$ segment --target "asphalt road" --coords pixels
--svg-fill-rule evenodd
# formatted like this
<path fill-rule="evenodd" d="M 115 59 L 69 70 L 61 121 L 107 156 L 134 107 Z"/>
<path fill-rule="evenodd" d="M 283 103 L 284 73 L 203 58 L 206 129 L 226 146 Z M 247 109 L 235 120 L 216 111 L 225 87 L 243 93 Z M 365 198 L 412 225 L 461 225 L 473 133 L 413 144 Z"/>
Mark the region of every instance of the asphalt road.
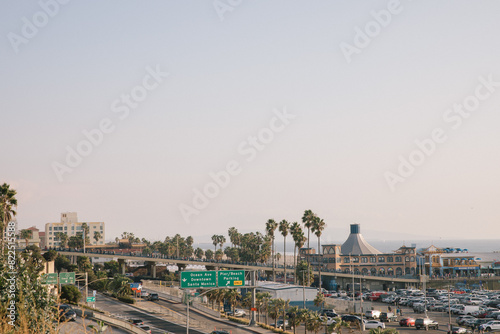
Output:
<path fill-rule="evenodd" d="M 110 312 L 113 316 L 118 316 L 125 320 L 132 319 L 140 319 L 144 321 L 144 324 L 150 326 L 152 330 L 152 333 L 166 333 L 166 332 L 178 334 L 185 334 L 186 330 L 185 326 L 173 323 L 139 310 L 133 307 L 117 301 L 104 295 L 98 294 L 96 301 L 97 308 Z M 203 334 L 202 332 L 190 329 L 190 333 L 197 334 Z"/>
<path fill-rule="evenodd" d="M 90 325 L 97 325 L 97 323 L 88 319 L 82 319 L 81 317 L 77 317 L 75 321 L 72 321 L 62 324 L 59 333 L 62 334 L 84 334 L 92 333 L 91 329 L 87 327 Z M 119 328 L 108 326 L 107 330 L 103 333 L 112 334 L 130 334 L 130 332 Z"/>

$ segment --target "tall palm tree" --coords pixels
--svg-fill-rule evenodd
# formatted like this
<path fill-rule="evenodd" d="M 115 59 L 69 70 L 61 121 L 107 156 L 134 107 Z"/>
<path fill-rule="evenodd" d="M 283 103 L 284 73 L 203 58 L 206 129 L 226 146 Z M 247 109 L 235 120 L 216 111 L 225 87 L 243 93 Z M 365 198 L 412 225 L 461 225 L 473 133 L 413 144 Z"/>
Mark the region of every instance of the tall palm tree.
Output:
<path fill-rule="evenodd" d="M 211 237 L 212 241 L 212 242 L 215 248 L 214 253 L 215 253 L 217 249 L 216 248 L 218 243 L 219 245 L 219 235 L 215 235 L 215 234 Z"/>
<path fill-rule="evenodd" d="M 320 243 L 320 239 L 322 232 L 325 228 L 326 224 L 323 219 L 319 218 L 320 217 L 315 217 L 312 228 L 313 233 L 317 236 L 318 240 L 318 284 L 321 292 L 322 285 L 321 276 L 321 258 Z"/>
<path fill-rule="evenodd" d="M 218 237 L 218 241 L 220 248 L 221 251 L 223 247 L 223 246 L 226 241 L 226 239 L 223 235 L 219 235 Z"/>
<path fill-rule="evenodd" d="M 284 281 L 285 285 L 287 283 L 286 270 L 286 237 L 288 234 L 290 229 L 290 225 L 286 220 L 282 220 L 279 224 L 279 230 L 284 238 Z"/>
<path fill-rule="evenodd" d="M 235 246 L 237 242 L 237 238 L 238 230 L 234 227 L 230 227 L 228 230 L 228 234 L 232 247 L 236 247 Z"/>
<path fill-rule="evenodd" d="M 308 230 L 307 240 L 307 244 L 308 252 L 310 251 L 310 230 L 312 226 L 314 219 L 317 216 L 310 210 L 306 210 L 303 215 L 302 220 L 302 221 L 304 225 Z M 310 261 L 309 256 L 306 255 L 306 260 L 308 264 L 309 267 L 310 265 Z M 310 282 L 308 282 L 308 285 L 310 285 Z"/>
<path fill-rule="evenodd" d="M 275 230 L 277 229 L 278 225 L 273 219 L 269 219 L 266 224 L 266 231 L 267 235 L 271 237 L 272 243 L 272 248 L 271 253 L 272 261 L 273 281 L 275 281 L 275 258 L 274 254 L 275 250 Z"/>
<path fill-rule="evenodd" d="M 83 232 L 82 237 L 84 241 L 83 246 L 84 244 L 83 251 L 85 254 L 85 246 L 86 244 L 90 244 L 90 239 L 88 237 L 89 231 L 89 227 L 87 223 L 83 223 L 82 226 L 82 230 Z"/>
<path fill-rule="evenodd" d="M 297 264 L 297 255 L 296 251 L 301 249 L 304 245 L 305 241 L 307 240 L 302 229 L 299 224 L 295 222 L 292 226 L 291 231 L 292 237 L 294 241 L 295 245 L 294 250 L 294 267 L 296 270 Z M 295 285 L 297 282 L 297 278 L 295 273 L 294 278 Z"/>
<path fill-rule="evenodd" d="M 60 241 L 59 246 L 62 248 L 66 248 L 67 243 L 69 238 L 67 234 L 63 232 L 58 232 L 56 233 L 55 234 L 55 238 Z"/>
<path fill-rule="evenodd" d="M 15 189 L 10 189 L 10 185 L 5 183 L 0 186 L 0 228 L 1 232 L 0 243 L 1 250 L 3 251 L 3 246 L 5 231 L 7 224 L 15 217 L 17 213 L 14 209 L 17 205 L 17 200 L 15 197 L 17 193 Z"/>
<path fill-rule="evenodd" d="M 26 249 L 28 247 L 29 239 L 33 238 L 32 237 L 32 230 L 26 229 L 24 229 L 20 231 L 20 238 L 25 240 L 26 245 Z"/>

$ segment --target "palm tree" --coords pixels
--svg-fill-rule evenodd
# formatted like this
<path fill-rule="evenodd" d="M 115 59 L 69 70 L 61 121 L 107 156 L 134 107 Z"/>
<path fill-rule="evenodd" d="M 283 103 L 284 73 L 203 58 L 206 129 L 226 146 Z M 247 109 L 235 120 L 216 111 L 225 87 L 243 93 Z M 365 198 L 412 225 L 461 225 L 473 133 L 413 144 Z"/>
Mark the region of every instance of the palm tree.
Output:
<path fill-rule="evenodd" d="M 275 246 L 275 230 L 277 229 L 278 225 L 273 219 L 269 219 L 266 224 L 266 231 L 267 235 L 271 237 L 272 241 L 272 252 L 271 250 L 272 263 L 273 277 L 273 281 L 275 281 L 275 258 L 274 253 L 275 249 L 274 244 Z"/>
<path fill-rule="evenodd" d="M 303 215 L 302 220 L 302 221 L 304 225 L 308 230 L 307 243 L 308 253 L 310 250 L 310 230 L 312 226 L 314 219 L 317 216 L 310 210 L 306 210 Z M 309 257 L 310 256 L 306 256 L 306 260 L 309 266 L 309 263 L 310 265 Z M 308 282 L 308 285 L 310 285 L 310 282 Z"/>
<path fill-rule="evenodd" d="M 217 244 L 219 244 L 219 235 L 215 235 L 215 234 L 211 237 L 212 241 L 212 242 L 215 248 L 214 250 L 214 254 L 217 251 L 216 246 L 217 248 Z"/>
<path fill-rule="evenodd" d="M 95 239 L 97 245 L 98 242 L 102 237 L 101 233 L 97 231 L 95 231 L 94 234 L 93 238 Z"/>
<path fill-rule="evenodd" d="M 89 231 L 89 227 L 87 223 L 83 223 L 82 226 L 82 230 L 83 232 L 82 237 L 84 241 L 83 246 L 84 244 L 83 251 L 85 254 L 85 246 L 86 244 L 90 244 L 90 239 L 88 237 Z"/>
<path fill-rule="evenodd" d="M 223 247 L 223 246 L 226 241 L 226 238 L 222 235 L 217 236 L 219 237 L 218 241 L 220 248 L 221 251 Z"/>
<path fill-rule="evenodd" d="M 24 229 L 20 231 L 20 238 L 25 240 L 26 245 L 26 249 L 28 247 L 29 239 L 33 238 L 32 237 L 32 230 L 26 229 Z"/>
<path fill-rule="evenodd" d="M 66 248 L 67 243 L 69 238 L 67 234 L 63 232 L 58 232 L 56 233 L 55 234 L 55 238 L 60 241 L 59 246 L 62 248 Z"/>
<path fill-rule="evenodd" d="M 241 294 L 239 293 L 237 289 L 229 289 L 225 291 L 224 299 L 228 301 L 228 302 L 232 307 L 233 316 L 234 316 L 235 308 L 238 302 L 241 298 Z"/>
<path fill-rule="evenodd" d="M 284 238 L 284 281 L 285 285 L 287 283 L 286 270 L 286 236 L 287 236 L 290 229 L 290 225 L 286 220 L 282 220 L 279 225 L 279 230 L 283 236 Z"/>
<path fill-rule="evenodd" d="M 311 312 L 308 318 L 305 323 L 306 327 L 307 330 L 315 332 L 317 334 L 322 327 L 323 326 L 323 322 L 320 318 L 319 314 L 316 312 Z"/>
<path fill-rule="evenodd" d="M 318 283 L 320 291 L 321 291 L 322 286 L 321 275 L 321 264 L 322 266 L 321 257 L 322 259 L 320 248 L 320 239 L 322 232 L 325 228 L 326 224 L 321 218 L 317 217 L 315 217 L 312 228 L 313 233 L 314 232 L 318 239 Z"/>
<path fill-rule="evenodd" d="M 303 231 L 300 226 L 296 221 L 292 226 L 291 229 L 292 238 L 293 238 L 295 244 L 294 251 L 294 268 L 296 268 L 297 264 L 297 260 L 296 251 L 301 249 L 303 246 L 306 240 L 306 238 Z M 297 279 L 296 275 L 295 274 L 294 277 L 294 281 L 296 285 Z"/>
<path fill-rule="evenodd" d="M 294 334 L 296 334 L 296 327 L 300 326 L 302 319 L 300 315 L 300 310 L 298 306 L 291 306 L 287 311 L 287 312 L 289 316 L 289 325 L 294 328 L 293 329 Z"/>
<path fill-rule="evenodd" d="M 2 252 L 3 250 L 3 246 L 5 231 L 7 224 L 15 217 L 17 213 L 14 209 L 17 205 L 17 200 L 15 197 L 17 193 L 14 189 L 10 189 L 10 185 L 5 183 L 0 186 L 0 228 L 1 232 L 0 245 Z"/>

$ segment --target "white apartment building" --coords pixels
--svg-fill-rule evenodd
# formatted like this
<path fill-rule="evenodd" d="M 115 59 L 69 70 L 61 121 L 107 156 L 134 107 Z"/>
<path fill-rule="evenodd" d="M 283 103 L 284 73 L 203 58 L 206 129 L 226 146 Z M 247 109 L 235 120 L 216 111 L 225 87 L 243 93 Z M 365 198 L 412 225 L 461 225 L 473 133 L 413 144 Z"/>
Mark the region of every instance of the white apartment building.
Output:
<path fill-rule="evenodd" d="M 78 222 L 77 216 L 77 212 L 66 212 L 61 214 L 61 222 L 53 223 L 47 223 L 45 226 L 46 247 L 56 247 L 60 246 L 60 242 L 56 238 L 56 233 L 61 232 L 66 233 L 69 237 L 74 236 L 83 231 L 82 227 L 83 223 L 87 224 L 89 228 L 89 232 L 88 236 L 90 240 L 90 245 L 104 245 L 105 241 L 105 223 L 103 222 Z M 101 237 L 97 243 L 94 237 L 94 232 L 100 232 Z"/>

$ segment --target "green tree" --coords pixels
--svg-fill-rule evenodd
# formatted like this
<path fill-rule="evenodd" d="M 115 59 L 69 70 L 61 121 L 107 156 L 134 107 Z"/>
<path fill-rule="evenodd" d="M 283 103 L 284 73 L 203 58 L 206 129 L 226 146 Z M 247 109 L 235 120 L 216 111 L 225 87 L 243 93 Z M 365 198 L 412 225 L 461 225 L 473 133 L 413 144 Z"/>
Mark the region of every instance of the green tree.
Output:
<path fill-rule="evenodd" d="M 114 260 L 109 261 L 104 263 L 104 269 L 108 271 L 109 272 L 109 276 L 113 276 L 118 273 L 120 272 L 120 266 L 118 262 Z"/>
<path fill-rule="evenodd" d="M 241 299 L 241 295 L 237 289 L 228 289 L 225 291 L 225 295 L 224 297 L 231 306 L 233 314 L 234 314 L 235 310 L 235 308 Z"/>
<path fill-rule="evenodd" d="M 84 240 L 84 246 L 90 244 L 89 231 L 90 229 L 87 223 L 82 223 L 82 237 Z"/>
<path fill-rule="evenodd" d="M 289 324 L 293 329 L 294 334 L 296 334 L 296 328 L 302 323 L 302 319 L 300 315 L 300 309 L 296 306 L 291 306 L 287 311 L 287 312 L 289 316 Z"/>
<path fill-rule="evenodd" d="M 313 274 L 311 268 L 306 261 L 302 260 L 298 264 L 295 270 L 295 274 L 298 279 L 300 285 L 304 285 L 309 286 L 313 280 Z"/>
<path fill-rule="evenodd" d="M 77 264 L 80 271 L 85 272 L 92 270 L 92 265 L 90 261 L 90 258 L 86 256 L 78 256 L 77 259 Z"/>
<path fill-rule="evenodd" d="M 271 299 L 269 303 L 269 306 L 268 311 L 269 315 L 274 321 L 274 327 L 277 328 L 278 318 L 280 317 L 282 305 L 284 304 L 284 300 L 282 299 Z"/>
<path fill-rule="evenodd" d="M 76 248 L 80 249 L 83 248 L 83 243 L 82 232 L 77 232 L 77 235 L 69 237 L 68 244 L 69 247 L 72 248 Z"/>
<path fill-rule="evenodd" d="M 297 260 L 296 251 L 301 249 L 304 245 L 306 240 L 307 240 L 302 229 L 301 228 L 299 224 L 295 223 L 292 226 L 292 237 L 294 241 L 295 245 L 294 250 L 294 266 L 296 269 L 298 262 L 297 264 Z M 297 275 L 294 275 L 294 282 L 297 283 Z"/>
<path fill-rule="evenodd" d="M 279 230 L 284 238 L 284 281 L 285 285 L 287 283 L 286 266 L 286 238 L 288 234 L 290 229 L 290 225 L 286 220 L 282 220 L 279 224 Z"/>
<path fill-rule="evenodd" d="M 95 231 L 93 237 L 96 242 L 96 246 L 97 245 L 99 240 L 102 239 L 102 235 L 99 231 Z"/>
<path fill-rule="evenodd" d="M 63 285 L 61 289 L 61 298 L 69 303 L 76 304 L 78 303 L 82 296 L 81 292 L 79 291 L 78 287 L 77 287 L 73 285 Z"/>
<path fill-rule="evenodd" d="M 214 256 L 214 252 L 211 250 L 209 249 L 205 251 L 205 256 L 207 260 L 212 260 Z"/>
<path fill-rule="evenodd" d="M 316 217 L 315 218 L 313 222 L 312 229 L 312 230 L 317 237 L 318 239 L 318 285 L 321 292 L 322 285 L 321 276 L 322 256 L 320 248 L 320 240 L 322 233 L 325 228 L 326 225 L 322 218 Z"/>
<path fill-rule="evenodd" d="M 4 249 L 3 245 L 4 241 L 4 234 L 8 223 L 15 217 L 17 212 L 13 209 L 17 207 L 16 190 L 10 189 L 10 185 L 5 183 L 0 186 L 0 228 L 1 232 L 0 245 L 2 253 Z"/>
<path fill-rule="evenodd" d="M 306 329 L 310 331 L 312 331 L 317 334 L 320 331 L 324 324 L 323 320 L 322 320 L 317 312 L 311 312 L 305 322 Z"/>
<path fill-rule="evenodd" d="M 54 265 L 55 269 L 58 273 L 60 273 L 62 269 L 67 269 L 69 272 L 69 268 L 71 264 L 70 260 L 65 256 L 61 255 L 60 255 L 56 257 Z"/>
<path fill-rule="evenodd" d="M 222 260 L 224 253 L 221 249 L 218 249 L 215 253 L 215 260 L 220 262 Z"/>
<path fill-rule="evenodd" d="M 63 232 L 56 232 L 55 235 L 55 240 L 60 242 L 59 246 L 62 248 L 66 248 L 66 246 L 68 242 L 69 238 L 67 234 Z"/>
<path fill-rule="evenodd" d="M 322 307 L 324 305 L 325 299 L 325 298 L 322 292 L 318 292 L 314 300 L 314 305 L 317 307 Z"/>
<path fill-rule="evenodd" d="M 275 274 L 275 267 L 276 269 L 275 262 L 275 254 L 274 256 L 275 250 L 275 232 L 278 226 L 278 224 L 273 219 L 269 219 L 266 223 L 266 233 L 271 239 L 272 246 L 271 249 L 272 266 L 273 272 L 273 281 L 277 280 L 276 279 Z"/>
<path fill-rule="evenodd" d="M 26 229 L 24 229 L 20 231 L 20 238 L 25 240 L 25 247 L 28 247 L 29 241 L 32 237 L 32 230 Z"/>
<path fill-rule="evenodd" d="M 219 235 L 215 235 L 215 233 L 211 238 L 215 249 L 214 250 L 214 254 L 217 250 L 217 246 L 219 243 Z"/>
<path fill-rule="evenodd" d="M 113 279 L 109 285 L 113 292 L 117 296 L 124 296 L 131 295 L 132 291 L 130 287 L 130 283 L 134 282 L 133 281 L 127 277 L 120 275 L 115 275 Z"/>
<path fill-rule="evenodd" d="M 312 227 L 314 220 L 316 216 L 311 210 L 306 210 L 303 215 L 302 220 L 302 221 L 304 225 L 308 230 L 307 239 L 307 250 L 309 253 L 310 249 L 310 230 Z M 309 256 L 306 256 L 306 260 L 309 266 Z M 310 284 L 310 282 L 308 282 L 308 287 Z"/>
<path fill-rule="evenodd" d="M 202 259 L 204 255 L 205 252 L 200 248 L 198 247 L 195 251 L 195 255 L 198 259 Z"/>

